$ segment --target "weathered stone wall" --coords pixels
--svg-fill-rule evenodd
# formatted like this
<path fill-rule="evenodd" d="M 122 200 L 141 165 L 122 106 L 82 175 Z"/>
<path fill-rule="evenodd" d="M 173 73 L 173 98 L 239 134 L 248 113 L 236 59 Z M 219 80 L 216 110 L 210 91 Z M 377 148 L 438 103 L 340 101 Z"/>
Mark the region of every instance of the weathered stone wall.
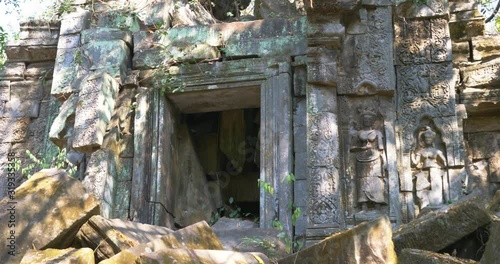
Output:
<path fill-rule="evenodd" d="M 8 42 L 6 46 L 6 52 L 9 61 L 0 72 L 0 133 L 1 155 L 0 168 L 1 172 L 0 181 L 0 197 L 4 197 L 8 190 L 14 190 L 13 182 L 7 179 L 7 165 L 9 157 L 8 153 L 14 153 L 16 160 L 20 161 L 23 167 L 29 162 L 26 149 L 39 158 L 51 151 L 50 142 L 47 137 L 49 117 L 57 108 L 57 102 L 50 97 L 50 90 L 59 34 L 59 23 L 51 23 L 44 21 L 29 21 L 21 24 L 21 31 L 19 35 L 19 40 Z M 18 169 L 16 176 L 15 185 L 18 186 L 23 180 Z"/>
<path fill-rule="evenodd" d="M 475 190 L 493 192 L 500 182 L 499 126 L 500 48 L 497 36 L 482 36 L 482 24 L 473 4 L 456 1 L 428 1 L 424 4 L 407 1 L 396 5 L 390 1 L 325 1 L 300 5 L 300 1 L 269 6 L 270 1 L 260 1 L 260 10 L 283 10 L 277 18 L 262 14 L 266 19 L 245 22 L 219 23 L 199 6 L 176 8 L 172 1 L 132 1 L 129 9 L 114 5 L 114 1 L 96 2 L 91 12 L 85 1 L 78 2 L 76 11 L 63 17 L 58 35 L 57 25 L 30 23 L 24 25 L 21 42 L 10 45 L 8 51 L 10 62 L 0 74 L 2 109 L 2 151 L 13 150 L 19 156 L 26 148 L 38 154 L 47 146 L 43 140 L 48 136 L 57 146 L 66 148 L 74 161 L 80 165 L 84 185 L 100 199 L 102 215 L 174 227 L 174 223 L 188 225 L 203 218 L 208 219 L 214 210 L 213 199 L 182 114 L 260 107 L 260 179 L 273 187 L 274 192 L 261 190 L 260 209 L 261 227 L 271 227 L 274 219 L 280 221 L 289 237 L 306 238 L 311 243 L 364 221 L 387 215 L 392 223 L 397 225 L 411 220 L 424 210 L 432 210 L 456 201 Z M 292 211 L 301 208 L 301 215 L 293 226 Z M 292 172 L 296 180 L 288 182 Z"/>

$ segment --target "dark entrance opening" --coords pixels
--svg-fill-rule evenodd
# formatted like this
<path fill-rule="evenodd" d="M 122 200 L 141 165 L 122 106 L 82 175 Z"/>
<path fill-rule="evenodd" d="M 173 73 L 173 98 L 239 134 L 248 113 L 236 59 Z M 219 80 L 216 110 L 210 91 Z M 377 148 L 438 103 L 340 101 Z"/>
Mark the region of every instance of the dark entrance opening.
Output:
<path fill-rule="evenodd" d="M 195 150 L 199 160 L 203 167 L 206 176 L 211 186 L 217 186 L 219 190 L 215 190 L 216 204 L 220 216 L 248 218 L 253 220 L 259 218 L 259 208 L 260 194 L 258 183 L 260 176 L 260 143 L 259 139 L 260 119 L 260 108 L 247 108 L 225 111 L 185 114 L 184 119 L 191 133 Z"/>

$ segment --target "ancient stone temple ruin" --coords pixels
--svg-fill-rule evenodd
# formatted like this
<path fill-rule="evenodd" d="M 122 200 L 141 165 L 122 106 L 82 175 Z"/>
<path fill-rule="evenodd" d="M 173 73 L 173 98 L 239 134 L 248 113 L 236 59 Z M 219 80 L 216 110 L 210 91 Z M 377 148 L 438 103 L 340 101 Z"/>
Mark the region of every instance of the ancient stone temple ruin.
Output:
<path fill-rule="evenodd" d="M 405 1 L 375 0 L 257 1 L 252 16 L 219 14 L 215 18 L 197 1 L 81 1 L 73 1 L 74 9 L 59 22 L 30 21 L 22 24 L 20 39 L 7 44 L 8 63 L 0 73 L 2 117 L 0 121 L 2 151 L 13 152 L 26 163 L 25 149 L 39 156 L 58 153 L 55 146 L 66 149 L 68 159 L 79 167 L 76 176 L 101 202 L 101 215 L 169 227 L 187 226 L 201 220 L 212 220 L 225 208 L 246 217 L 257 217 L 261 227 L 271 227 L 279 222 L 290 238 L 310 244 L 363 222 L 387 215 L 395 228 L 425 213 L 455 202 L 473 192 L 493 193 L 500 185 L 500 37 L 484 35 L 484 18 L 478 13 L 476 1 Z M 8 191 L 4 173 L 2 180 L 2 197 Z"/>

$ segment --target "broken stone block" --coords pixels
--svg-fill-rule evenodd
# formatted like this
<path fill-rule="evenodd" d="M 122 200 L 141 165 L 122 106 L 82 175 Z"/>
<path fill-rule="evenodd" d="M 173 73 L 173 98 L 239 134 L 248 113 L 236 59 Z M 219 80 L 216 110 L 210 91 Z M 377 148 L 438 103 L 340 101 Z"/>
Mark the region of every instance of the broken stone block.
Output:
<path fill-rule="evenodd" d="M 180 27 L 189 26 L 204 25 L 213 24 L 217 22 L 212 15 L 212 14 L 207 11 L 199 2 L 186 2 L 188 3 L 179 2 L 173 12 L 172 17 L 172 27 Z"/>
<path fill-rule="evenodd" d="M 79 48 L 73 48 L 69 49 L 58 49 L 57 57 L 54 72 L 51 91 L 51 95 L 55 96 L 56 98 L 64 100 L 69 97 L 71 93 L 77 93 L 80 89 L 80 85 L 79 80 L 88 74 L 88 59 L 83 54 L 82 50 Z"/>
<path fill-rule="evenodd" d="M 258 228 L 259 226 L 258 224 L 252 221 L 241 219 L 234 218 L 222 217 L 213 225 L 211 227 L 214 232 L 220 231 L 231 230 L 236 230 Z"/>
<path fill-rule="evenodd" d="M 493 197 L 489 204 L 487 208 L 488 210 L 489 211 L 495 215 L 500 217 L 500 190 L 498 190 Z"/>
<path fill-rule="evenodd" d="M 156 226 L 118 219 L 107 219 L 97 215 L 92 217 L 81 227 L 76 236 L 77 242 L 82 246 L 89 247 L 95 251 L 96 259 L 101 260 L 109 258 L 123 250 L 145 243 L 152 241 L 164 235 L 172 233 L 173 231 L 165 227 Z"/>
<path fill-rule="evenodd" d="M 114 112 L 109 125 L 108 126 L 108 130 L 114 127 L 117 127 L 122 135 L 125 134 L 132 134 L 132 124 L 133 112 L 132 108 L 133 108 L 132 104 L 135 97 L 136 93 L 134 89 L 125 89 L 120 92 L 116 101 Z"/>
<path fill-rule="evenodd" d="M 279 259 L 285 257 L 287 254 L 287 247 L 280 235 L 281 231 L 273 228 L 261 228 L 256 227 L 252 228 L 239 228 L 223 230 L 223 229 L 214 230 L 217 236 L 220 240 L 225 250 L 228 250 L 242 252 L 260 252 L 273 259 Z M 228 228 L 232 228 L 230 224 Z"/>
<path fill-rule="evenodd" d="M 79 94 L 79 100 L 77 104 L 75 116 L 74 133 L 73 148 L 78 151 L 83 152 L 92 152 L 93 149 L 102 145 L 107 126 L 111 118 L 114 108 L 116 99 L 118 94 L 119 86 L 118 82 L 108 74 L 99 72 L 91 75 L 82 81 L 82 85 Z"/>
<path fill-rule="evenodd" d="M 141 22 L 136 14 L 131 12 L 127 12 L 126 10 L 109 10 L 109 9 L 102 12 L 97 15 L 97 27 L 104 28 L 115 28 L 123 30 L 132 32 L 136 32 L 140 30 L 140 26 Z"/>
<path fill-rule="evenodd" d="M 30 249 L 65 248 L 71 245 L 78 230 L 91 216 L 99 214 L 99 204 L 96 198 L 86 193 L 85 189 L 78 180 L 70 177 L 63 169 L 45 169 L 35 174 L 29 179 L 14 190 L 9 190 L 6 197 L 0 202 L 0 207 L 12 209 L 0 211 L 0 220 L 5 223 L 15 220 L 15 226 L 0 225 L 0 234 L 11 234 L 11 239 L 7 238 L 0 240 L 0 245 L 4 250 L 0 253 L 0 257 L 4 263 L 18 263 L 26 251 Z M 8 254 L 8 249 L 15 250 L 17 254 L 13 256 Z"/>
<path fill-rule="evenodd" d="M 223 247 L 220 241 L 216 235 L 205 221 L 202 221 L 179 230 L 152 241 L 146 244 L 142 244 L 122 251 L 114 256 L 100 263 L 102 264 L 121 263 L 132 263 L 137 260 L 138 260 L 141 254 L 148 252 L 154 252 L 162 250 L 167 250 L 173 248 L 200 249 L 223 250 Z"/>
<path fill-rule="evenodd" d="M 492 56 L 496 56 L 500 55 L 500 45 L 497 44 L 500 43 L 500 36 L 491 35 L 493 36 L 481 36 L 472 38 L 472 56 L 474 60 L 478 60 L 485 59 Z"/>
<path fill-rule="evenodd" d="M 66 136 L 67 132 L 71 129 L 74 121 L 74 117 L 77 103 L 79 99 L 78 94 L 72 94 L 62 105 L 59 110 L 59 112 L 57 116 L 54 120 L 50 129 L 49 133 L 49 137 L 52 142 L 61 148 L 63 148 L 66 144 L 67 137 Z"/>
<path fill-rule="evenodd" d="M 34 263 L 43 264 L 65 263 L 78 264 L 86 264 L 95 262 L 93 253 L 92 249 L 88 248 L 83 248 L 77 249 L 73 248 L 61 249 L 51 249 L 39 250 L 28 250 L 21 260 L 21 264 L 30 264 Z"/>
<path fill-rule="evenodd" d="M 108 149 L 100 149 L 92 153 L 87 165 L 87 169 L 85 173 L 85 177 L 82 183 L 85 187 L 87 191 L 95 195 L 101 201 L 101 213 L 104 217 L 113 218 L 111 214 L 117 201 L 115 197 L 118 172 L 117 170 L 118 164 L 117 154 Z"/>
<path fill-rule="evenodd" d="M 335 234 L 327 238 L 316 244 L 278 261 L 279 264 L 296 263 L 390 263 L 397 263 L 397 258 L 393 243 L 391 239 L 392 235 L 392 229 L 390 221 L 388 217 L 384 216 L 370 222 L 363 223 L 349 230 Z"/>
<path fill-rule="evenodd" d="M 495 183 L 500 183 L 500 151 L 498 151 L 491 156 L 488 160 L 489 180 L 490 182 Z M 497 144 L 500 144 L 500 134 L 497 134 Z"/>
<path fill-rule="evenodd" d="M 487 224 L 491 221 L 491 217 L 484 209 L 479 207 L 473 201 L 465 200 L 454 204 L 450 205 L 429 213 L 402 226 L 394 234 L 393 239 L 395 247 L 398 252 L 405 248 L 419 249 L 437 252 L 450 245 L 479 228 Z"/>
<path fill-rule="evenodd" d="M 461 74 L 463 77 L 463 84 L 467 87 L 492 87 L 500 84 L 500 76 L 493 73 L 500 71 L 500 58 L 496 58 L 484 63 L 479 64 L 472 66 L 461 68 Z"/>
<path fill-rule="evenodd" d="M 437 253 L 423 250 L 415 249 L 403 249 L 399 257 L 399 262 L 407 264 L 472 264 L 479 263 L 473 260 L 459 258 L 450 256 L 451 255 Z"/>
<path fill-rule="evenodd" d="M 237 264 L 241 263 L 250 264 L 256 264 L 271 263 L 267 257 L 260 253 L 242 253 L 230 251 L 214 250 L 204 250 L 182 249 L 164 249 L 159 251 L 142 254 L 138 260 L 138 263 L 148 264 L 159 263 L 180 263 L 184 264 L 191 263 L 218 264 Z"/>
<path fill-rule="evenodd" d="M 90 60 L 90 70 L 100 70 L 105 71 L 113 77 L 115 78 L 119 77 L 120 81 L 124 81 L 126 77 L 127 69 L 129 67 L 130 55 L 130 50 L 124 41 L 120 40 L 106 40 L 102 41 L 100 40 L 87 43 L 88 44 L 83 45 L 83 55 Z"/>
<path fill-rule="evenodd" d="M 174 1 L 170 0 L 166 1 L 146 0 L 131 0 L 131 4 L 137 11 L 138 16 L 142 22 L 143 21 L 145 25 L 150 26 L 157 24 L 162 24 L 167 25 L 171 24 L 170 18 L 174 8 Z"/>
<path fill-rule="evenodd" d="M 6 143 L 10 142 L 11 143 L 24 142 L 28 135 L 28 129 L 30 121 L 30 117 L 23 117 L 19 118 L 0 118 L 0 143 Z"/>
<path fill-rule="evenodd" d="M 467 138 L 468 143 L 473 159 L 477 160 L 482 159 L 487 159 L 494 156 L 498 151 L 498 146 L 500 143 L 500 133 L 492 132 L 481 132 L 477 133 L 468 133 Z"/>
<path fill-rule="evenodd" d="M 496 218 L 492 223 L 490 227 L 489 228 L 489 236 L 488 240 L 486 244 L 485 250 L 481 259 L 480 263 L 488 264 L 491 263 L 497 263 L 500 258 L 500 219 Z M 497 195 L 495 196 L 498 196 L 498 192 L 497 190 Z"/>

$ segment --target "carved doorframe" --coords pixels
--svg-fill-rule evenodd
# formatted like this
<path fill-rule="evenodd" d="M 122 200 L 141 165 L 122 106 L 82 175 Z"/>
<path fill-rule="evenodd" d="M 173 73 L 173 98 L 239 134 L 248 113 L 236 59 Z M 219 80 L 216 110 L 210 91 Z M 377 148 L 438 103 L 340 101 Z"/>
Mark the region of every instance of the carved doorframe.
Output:
<path fill-rule="evenodd" d="M 293 170 L 293 137 L 292 116 L 293 93 L 291 62 L 289 58 L 280 58 L 272 59 L 265 59 L 249 59 L 237 61 L 227 61 L 201 65 L 202 69 L 198 67 L 181 68 L 175 78 L 182 84 L 184 92 L 220 89 L 236 89 L 240 86 L 256 85 L 260 87 L 261 112 L 260 143 L 260 180 L 269 184 L 274 188 L 272 194 L 261 187 L 260 191 L 260 227 L 272 227 L 273 220 L 279 220 L 290 238 L 293 232 L 290 203 L 293 199 L 293 183 L 288 183 L 285 179 Z M 137 99 L 135 127 L 143 130 L 135 130 L 134 145 L 134 168 L 131 195 L 130 218 L 140 222 L 173 227 L 173 215 L 164 212 L 173 211 L 171 199 L 158 200 L 162 191 L 160 187 L 162 181 L 168 181 L 166 170 L 166 165 L 162 160 L 166 154 L 164 149 L 159 147 L 168 135 L 164 132 L 168 126 L 164 113 L 171 108 L 169 100 L 160 94 L 158 87 L 142 89 Z M 201 70 L 210 74 L 200 74 Z"/>

